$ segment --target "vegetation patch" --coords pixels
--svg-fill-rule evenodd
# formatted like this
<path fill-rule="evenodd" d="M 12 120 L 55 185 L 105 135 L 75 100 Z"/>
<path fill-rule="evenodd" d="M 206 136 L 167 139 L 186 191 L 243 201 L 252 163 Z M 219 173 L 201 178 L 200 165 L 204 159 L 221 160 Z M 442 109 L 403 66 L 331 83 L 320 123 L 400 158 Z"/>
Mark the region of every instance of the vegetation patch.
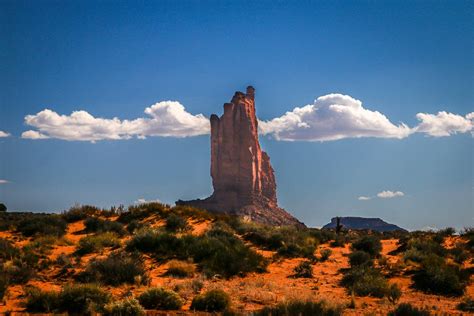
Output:
<path fill-rule="evenodd" d="M 112 302 L 104 306 L 104 310 L 102 314 L 104 316 L 141 316 L 146 315 L 145 310 L 135 298 L 131 297 L 132 298 L 128 298 L 121 300 Z"/>
<path fill-rule="evenodd" d="M 229 295 L 225 292 L 221 290 L 216 289 L 208 291 L 203 294 L 197 295 L 192 301 L 190 309 L 196 311 L 217 312 L 221 312 L 225 310 L 229 309 L 231 301 Z"/>
<path fill-rule="evenodd" d="M 335 316 L 342 315 L 342 308 L 329 306 L 325 301 L 318 302 L 293 300 L 292 300 L 291 301 L 280 303 L 278 305 L 271 307 L 266 307 L 259 311 L 254 314 L 257 316 L 291 316 L 295 315 L 302 316 L 312 316 L 316 315 L 321 316 Z"/>
<path fill-rule="evenodd" d="M 168 268 L 166 274 L 167 275 L 180 278 L 191 277 L 195 274 L 196 269 L 194 264 L 189 262 L 177 260 L 171 260 L 168 264 Z"/>
<path fill-rule="evenodd" d="M 138 298 L 141 305 L 147 309 L 158 310 L 178 310 L 182 308 L 183 303 L 181 299 L 177 293 L 173 291 L 158 287 L 159 288 L 151 288 L 142 293 Z"/>
<path fill-rule="evenodd" d="M 84 237 L 79 240 L 79 244 L 76 251 L 76 254 L 81 255 L 102 251 L 101 250 L 106 247 L 110 247 L 115 248 L 120 246 L 120 240 L 115 233 L 107 232 L 100 234 L 96 235 L 92 235 Z"/>
<path fill-rule="evenodd" d="M 115 221 L 105 220 L 100 219 L 95 217 L 91 217 L 86 219 L 84 223 L 85 225 L 85 232 L 90 233 L 97 233 L 112 232 L 122 236 L 126 233 L 124 226 L 120 223 Z"/>
<path fill-rule="evenodd" d="M 427 310 L 417 308 L 408 303 L 405 303 L 398 305 L 398 307 L 394 310 L 388 313 L 388 316 L 427 316 L 431 315 L 429 311 Z"/>

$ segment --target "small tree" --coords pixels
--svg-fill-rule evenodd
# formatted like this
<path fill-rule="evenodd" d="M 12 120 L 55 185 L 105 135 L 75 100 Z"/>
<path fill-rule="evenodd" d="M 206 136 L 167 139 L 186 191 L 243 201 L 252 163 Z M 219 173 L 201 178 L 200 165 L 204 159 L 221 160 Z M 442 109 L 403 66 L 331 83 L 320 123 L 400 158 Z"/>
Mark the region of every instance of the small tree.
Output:
<path fill-rule="evenodd" d="M 6 212 L 7 210 L 7 208 L 5 204 L 1 203 L 0 204 L 0 212 Z"/>

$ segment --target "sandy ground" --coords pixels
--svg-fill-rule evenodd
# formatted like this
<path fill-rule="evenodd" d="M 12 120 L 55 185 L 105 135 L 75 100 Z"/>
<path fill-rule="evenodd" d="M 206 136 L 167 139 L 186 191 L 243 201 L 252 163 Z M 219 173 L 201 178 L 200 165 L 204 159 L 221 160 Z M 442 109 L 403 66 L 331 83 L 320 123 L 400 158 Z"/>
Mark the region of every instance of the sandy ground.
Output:
<path fill-rule="evenodd" d="M 151 258 L 145 258 L 151 280 L 151 286 L 161 286 L 177 290 L 186 302 L 184 310 L 189 309 L 192 298 L 196 295 L 192 283 L 201 282 L 204 289 L 221 288 L 231 295 L 233 307 L 239 310 L 251 311 L 286 300 L 294 299 L 325 300 L 332 304 L 338 305 L 350 303 L 351 297 L 344 288 L 338 285 L 343 275 L 338 270 L 349 267 L 347 255 L 350 253 L 349 244 L 342 248 L 331 248 L 332 254 L 326 262 L 316 263 L 313 267 L 314 278 L 292 278 L 293 268 L 304 259 L 286 259 L 272 262 L 268 268 L 268 272 L 261 274 L 251 274 L 244 277 L 236 277 L 229 280 L 215 279 L 204 279 L 200 274 L 192 278 L 179 279 L 163 276 L 167 269 L 167 264 L 158 263 Z M 435 314 L 462 315 L 455 307 L 463 298 L 451 298 L 434 295 L 430 295 L 411 289 L 411 281 L 409 276 L 401 275 L 389 279 L 389 283 L 396 283 L 401 287 L 403 294 L 399 303 L 410 303 L 419 307 L 427 308 Z M 80 239 L 86 235 L 82 232 L 85 224 L 81 221 L 69 225 L 63 241 L 53 246 L 49 254 L 50 260 L 56 260 L 61 254 L 70 255 L 74 252 Z M 363 315 L 367 314 L 384 315 L 394 307 L 386 298 L 381 299 L 365 297 L 355 297 L 356 309 L 345 309 L 344 315 Z M 65 284 L 73 280 L 69 277 L 57 277 L 58 270 L 53 268 L 40 273 L 27 284 L 46 290 L 58 290 Z M 24 285 L 15 285 L 9 287 L 4 303 L 0 305 L 0 314 L 10 311 L 15 315 L 21 315 L 24 310 L 22 303 L 25 298 Z M 145 290 L 145 286 L 126 285 L 114 288 L 108 287 L 106 289 L 117 298 L 130 294 L 138 295 Z M 390 264 L 396 264 L 401 258 L 387 254 L 397 248 L 397 240 L 383 240 L 383 254 Z M 190 220 L 192 234 L 203 234 L 209 227 L 211 222 Z M 11 240 L 20 247 L 31 241 L 11 232 L 0 232 L 0 238 L 5 238 Z M 82 269 L 89 260 L 98 254 L 93 254 L 84 257 L 75 264 L 77 270 Z M 474 286 L 472 280 L 466 291 L 467 296 L 474 297 Z M 448 238 L 445 245 L 450 248 L 457 242 L 456 238 Z M 273 252 L 260 250 L 258 251 L 268 258 L 273 257 Z M 155 221 L 153 226 L 163 226 L 163 221 Z M 330 247 L 325 244 L 319 247 L 317 251 Z M 150 313 L 150 315 L 157 315 L 161 313 Z M 172 315 L 179 315 L 184 313 L 180 312 Z M 146 221 L 152 224 L 152 219 Z"/>

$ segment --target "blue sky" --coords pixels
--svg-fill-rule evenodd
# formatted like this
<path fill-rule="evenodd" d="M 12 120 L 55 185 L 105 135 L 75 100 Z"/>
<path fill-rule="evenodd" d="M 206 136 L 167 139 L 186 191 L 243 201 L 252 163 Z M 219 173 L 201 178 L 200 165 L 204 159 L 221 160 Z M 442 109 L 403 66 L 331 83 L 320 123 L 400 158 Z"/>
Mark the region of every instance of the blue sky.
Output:
<path fill-rule="evenodd" d="M 325 2 L 223 1 L 152 1 L 148 2 L 68 1 L 1 1 L 0 6 L 0 85 L 0 129 L 7 137 L 0 137 L 0 198 L 11 210 L 61 211 L 76 203 L 104 206 L 130 204 L 141 198 L 172 203 L 176 200 L 208 196 L 212 190 L 209 172 L 209 137 L 201 123 L 213 113 L 222 114 L 222 104 L 250 84 L 256 88 L 257 112 L 259 119 L 270 124 L 268 133 L 261 136 L 262 147 L 269 153 L 276 174 L 280 204 L 310 226 L 322 226 L 334 216 L 348 215 L 378 217 L 410 229 L 452 226 L 459 228 L 474 225 L 473 196 L 472 117 L 466 116 L 473 111 L 473 3 L 466 1 L 329 1 Z M 363 104 L 355 111 L 341 116 L 316 99 L 332 92 L 349 96 L 342 104 L 347 110 L 359 99 Z M 290 132 L 273 119 L 287 120 L 286 112 L 306 106 L 317 115 L 295 116 L 310 127 L 292 126 Z M 92 122 L 92 131 L 100 130 L 99 139 L 91 143 L 90 132 L 70 118 L 71 112 L 84 110 L 78 119 Z M 177 126 L 174 114 L 189 119 L 188 123 Z M 339 140 L 322 139 L 322 135 L 342 135 Z M 389 121 L 380 123 L 376 110 Z M 162 103 L 169 100 L 180 103 Z"/>

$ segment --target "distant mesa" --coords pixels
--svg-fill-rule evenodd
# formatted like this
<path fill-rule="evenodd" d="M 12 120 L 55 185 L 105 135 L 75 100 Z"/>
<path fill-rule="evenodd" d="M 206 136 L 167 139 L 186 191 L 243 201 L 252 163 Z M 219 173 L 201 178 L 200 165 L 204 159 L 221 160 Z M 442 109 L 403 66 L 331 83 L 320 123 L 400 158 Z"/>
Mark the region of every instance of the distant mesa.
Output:
<path fill-rule="evenodd" d="M 230 103 L 224 103 L 224 114 L 220 117 L 214 114 L 210 116 L 211 132 L 211 174 L 214 191 L 211 196 L 203 200 L 199 199 L 188 201 L 177 200 L 176 205 L 189 205 L 217 212 L 219 211 L 240 216 L 256 222 L 273 225 L 289 225 L 304 226 L 304 224 L 278 206 L 276 194 L 276 183 L 273 169 L 271 165 L 269 156 L 261 149 L 258 138 L 258 124 L 255 112 L 255 89 L 249 85 L 245 93 L 239 92 L 235 93 Z"/>
<path fill-rule="evenodd" d="M 340 217 L 340 222 L 344 229 L 365 230 L 372 230 L 382 232 L 399 231 L 403 231 L 405 232 L 408 231 L 396 225 L 388 223 L 379 218 L 350 217 Z M 336 228 L 337 217 L 332 218 L 330 223 L 326 224 L 323 228 Z"/>

